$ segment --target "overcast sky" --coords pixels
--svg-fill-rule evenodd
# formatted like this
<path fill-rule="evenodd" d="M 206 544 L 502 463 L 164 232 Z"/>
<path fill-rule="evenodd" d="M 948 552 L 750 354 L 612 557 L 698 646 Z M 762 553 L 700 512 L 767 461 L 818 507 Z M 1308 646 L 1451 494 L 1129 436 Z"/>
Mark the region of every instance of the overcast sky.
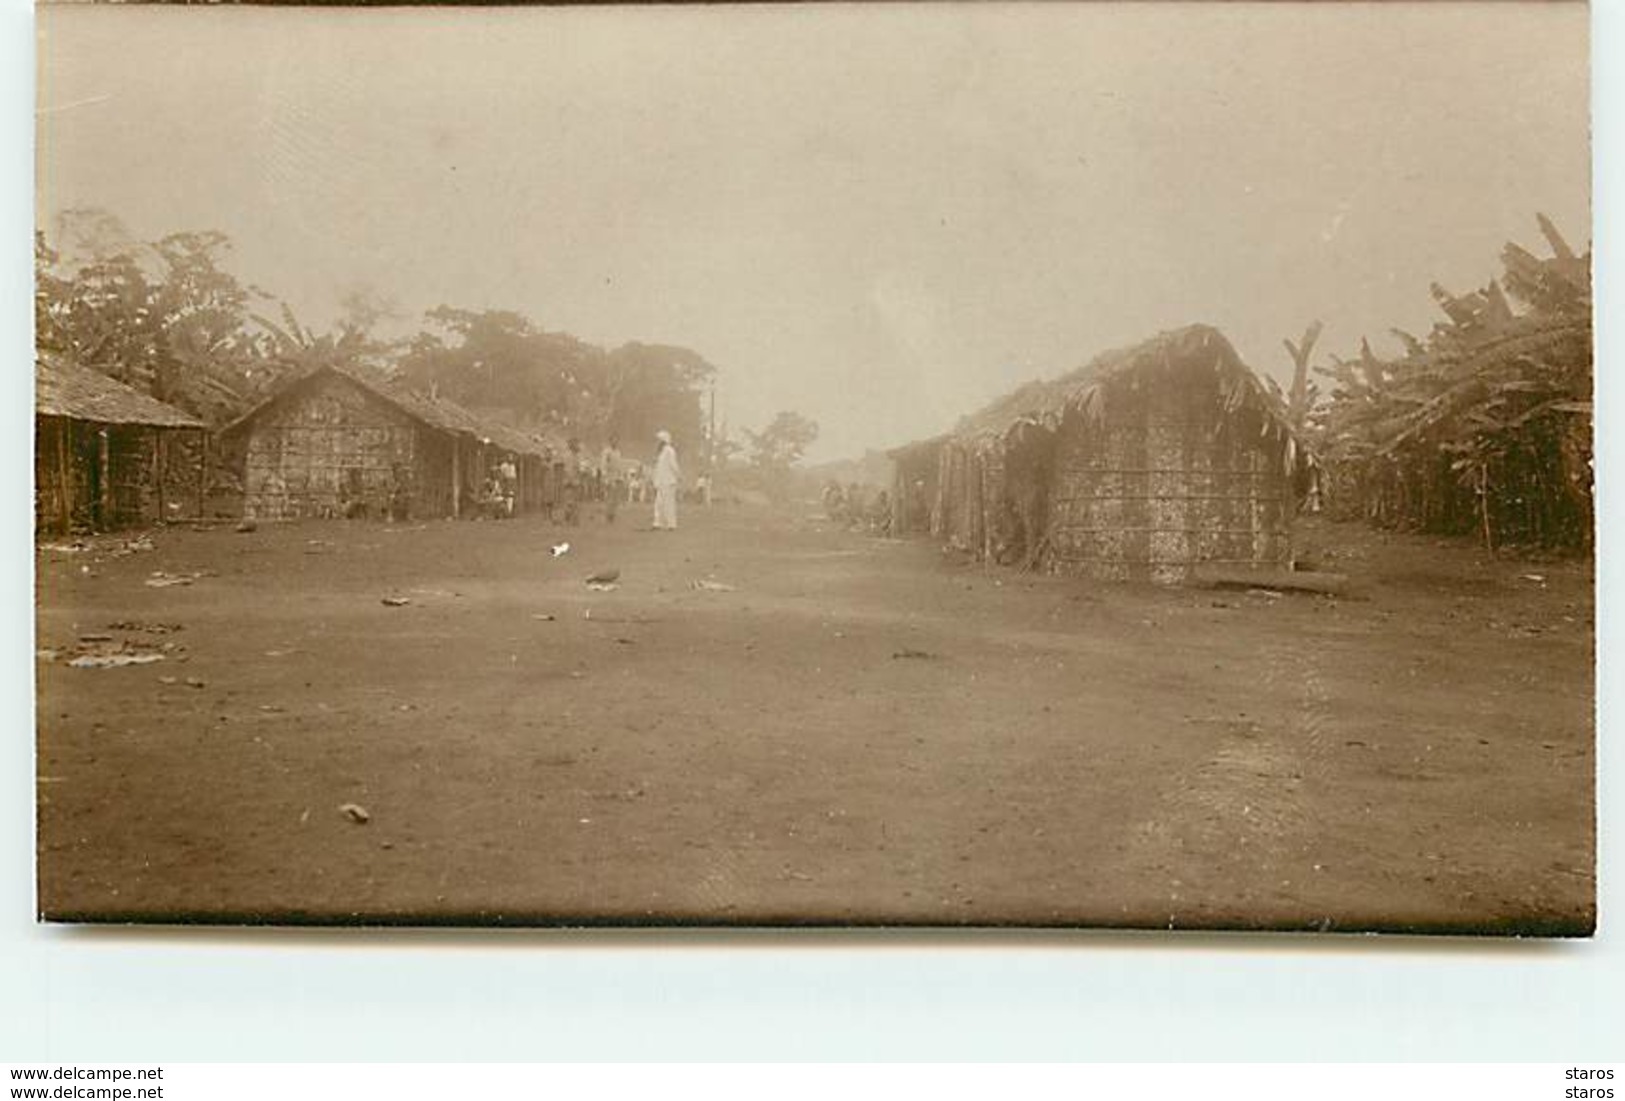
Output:
<path fill-rule="evenodd" d="M 1586 9 L 1578 4 L 1093 4 L 1072 5 L 428 10 L 290 10 L 77 6 L 41 8 L 39 172 L 42 226 L 64 207 L 105 206 L 143 238 L 183 229 L 221 229 L 236 242 L 232 270 L 289 300 L 307 324 L 330 324 L 344 288 L 369 284 L 415 315 L 438 304 L 508 308 L 605 346 L 636 339 L 689 345 L 720 366 L 719 407 L 735 424 L 758 426 L 779 409 L 801 410 L 824 428 L 814 458 L 833 458 L 930 434 L 1023 381 L 1068 370 L 1100 352 L 1194 320 L 1218 324 L 1257 369 L 1278 373 L 1287 365 L 1279 339 L 1322 317 L 1324 349 L 1351 354 L 1362 335 L 1431 325 L 1430 280 L 1464 291 L 1494 276 L 1507 238 L 1543 251 L 1533 215 L 1549 213 L 1579 247 L 1589 240 Z"/>

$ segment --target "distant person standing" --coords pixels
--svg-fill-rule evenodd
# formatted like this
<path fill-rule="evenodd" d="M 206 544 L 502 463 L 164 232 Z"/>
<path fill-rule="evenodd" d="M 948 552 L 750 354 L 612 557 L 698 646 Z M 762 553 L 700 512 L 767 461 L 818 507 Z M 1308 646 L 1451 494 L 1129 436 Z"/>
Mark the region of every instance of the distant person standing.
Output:
<path fill-rule="evenodd" d="M 654 530 L 675 530 L 677 526 L 677 498 L 681 477 L 681 469 L 670 432 L 662 430 L 657 433 L 658 451 L 654 466 L 653 479 L 655 494 L 653 524 Z"/>
<path fill-rule="evenodd" d="M 605 522 L 612 525 L 615 521 L 619 504 L 626 490 L 626 475 L 625 464 L 618 446 L 618 438 L 612 435 L 601 455 L 600 466 L 604 497 Z"/>
<path fill-rule="evenodd" d="M 709 508 L 712 503 L 712 480 L 709 474 L 701 474 L 696 481 L 696 490 L 698 501 L 704 508 Z"/>
<path fill-rule="evenodd" d="M 504 457 L 497 468 L 497 474 L 504 515 L 511 517 L 515 512 L 518 482 L 518 469 L 511 457 Z"/>
<path fill-rule="evenodd" d="M 568 452 L 563 471 L 563 520 L 566 525 L 575 526 L 579 523 L 580 505 L 586 489 L 586 472 L 584 459 L 580 452 L 580 441 L 572 437 L 568 442 Z"/>

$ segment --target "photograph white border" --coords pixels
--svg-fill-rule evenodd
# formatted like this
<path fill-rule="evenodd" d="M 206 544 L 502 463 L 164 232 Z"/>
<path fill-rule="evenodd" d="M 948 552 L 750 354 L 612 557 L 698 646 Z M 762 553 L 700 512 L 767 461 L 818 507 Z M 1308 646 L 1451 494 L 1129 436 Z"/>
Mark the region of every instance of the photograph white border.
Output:
<path fill-rule="evenodd" d="M 1599 848 L 1599 934 L 1589 942 L 1508 942 L 1454 938 L 1039 933 L 725 932 L 127 930 L 44 927 L 34 922 L 31 486 L 30 349 L 33 201 L 33 12 L 28 0 L 0 0 L 0 137 L 11 154 L 0 163 L 0 333 L 5 351 L 2 460 L 13 476 L 0 482 L 5 518 L 3 593 L 7 611 L 0 685 L 9 722 L 0 741 L 0 992 L 0 1061 L 817 1060 L 1239 1060 L 1558 1061 L 1618 1059 L 1625 1050 L 1625 951 L 1616 828 L 1607 828 Z M 1625 245 L 1616 197 L 1624 195 L 1625 0 L 1593 3 L 1594 173 L 1599 425 L 1613 424 L 1620 392 L 1620 264 Z M 1624 442 L 1598 432 L 1598 668 L 1621 652 L 1619 564 L 1610 555 L 1625 533 L 1615 508 L 1614 473 L 1625 469 Z M 1599 677 L 1599 814 L 1606 827 L 1619 808 L 1621 688 Z"/>

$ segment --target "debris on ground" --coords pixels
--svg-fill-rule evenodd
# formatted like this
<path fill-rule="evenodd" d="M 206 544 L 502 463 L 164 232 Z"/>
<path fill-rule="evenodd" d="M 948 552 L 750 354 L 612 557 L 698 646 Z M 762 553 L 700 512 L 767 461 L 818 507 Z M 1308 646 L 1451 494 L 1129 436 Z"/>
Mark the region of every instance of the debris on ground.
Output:
<path fill-rule="evenodd" d="M 184 630 L 184 625 L 176 623 L 148 622 L 133 620 L 127 620 L 110 623 L 106 629 L 114 631 L 137 632 L 156 634 L 167 634 Z"/>
<path fill-rule="evenodd" d="M 410 599 L 406 597 L 394 596 L 381 597 L 381 603 L 386 606 L 395 607 L 407 606 L 411 603 Z"/>
<path fill-rule="evenodd" d="M 1306 593 L 1337 596 L 1350 595 L 1352 584 L 1349 576 L 1335 573 L 1204 566 L 1196 569 L 1192 574 L 1191 583 L 1201 588 L 1218 589 L 1241 589 L 1251 594 L 1261 591 L 1268 591 L 1278 595 L 1285 593 Z"/>
<path fill-rule="evenodd" d="M 709 579 L 698 579 L 691 583 L 691 588 L 700 591 L 723 592 L 732 592 L 737 591 L 735 586 Z"/>
<path fill-rule="evenodd" d="M 1520 579 L 1543 584 L 1546 580 L 1544 575 L 1532 573 L 1522 574 Z"/>
<path fill-rule="evenodd" d="M 71 543 L 42 543 L 38 545 L 38 549 L 58 553 L 81 553 L 91 549 L 89 545 L 83 541 L 75 541 Z"/>
<path fill-rule="evenodd" d="M 533 613 L 531 618 L 539 621 L 552 622 L 556 620 L 556 615 L 552 613 Z"/>
<path fill-rule="evenodd" d="M 647 790 L 643 784 L 635 783 L 623 790 L 592 792 L 585 793 L 589 799 L 600 801 L 632 801 L 643 797 Z"/>
<path fill-rule="evenodd" d="M 165 655 L 156 653 L 121 652 L 104 654 L 85 654 L 70 660 L 67 664 L 75 668 L 111 668 L 127 666 L 151 664 L 165 660 Z"/>
<path fill-rule="evenodd" d="M 892 653 L 892 659 L 920 659 L 931 660 L 938 659 L 941 655 L 928 651 L 911 648 L 905 648 Z"/>
<path fill-rule="evenodd" d="M 200 678 L 192 677 L 188 677 L 185 681 L 186 685 L 195 689 L 201 689 L 206 687 L 206 682 Z"/>
<path fill-rule="evenodd" d="M 605 569 L 590 575 L 585 579 L 587 584 L 591 585 L 598 584 L 612 584 L 618 581 L 620 574 L 620 569 Z"/>
<path fill-rule="evenodd" d="M 560 544 L 554 545 L 550 548 L 552 557 L 557 558 L 569 552 L 571 548 L 570 542 L 565 542 Z"/>
<path fill-rule="evenodd" d="M 163 571 L 155 571 L 143 582 L 147 587 L 162 588 L 180 586 L 190 586 L 197 580 L 205 575 L 201 572 L 186 574 L 170 574 Z"/>
<path fill-rule="evenodd" d="M 338 808 L 339 812 L 355 824 L 367 824 L 370 820 L 370 814 L 363 806 L 353 803 L 345 803 Z"/>
<path fill-rule="evenodd" d="M 144 535 L 130 540 L 124 541 L 112 549 L 111 554 L 115 557 L 124 557 L 132 554 L 150 552 L 156 549 L 150 537 Z"/>
<path fill-rule="evenodd" d="M 166 659 L 171 653 L 185 649 L 167 641 L 161 646 L 142 640 L 119 640 L 108 634 L 88 633 L 80 636 L 71 646 L 38 650 L 36 655 L 45 660 L 55 661 L 66 657 L 68 666 L 76 668 L 114 668 L 127 666 L 152 664 Z"/>
<path fill-rule="evenodd" d="M 234 531 L 242 534 L 257 532 L 257 523 L 251 519 L 244 519 L 235 526 Z"/>
<path fill-rule="evenodd" d="M 619 586 L 613 582 L 587 581 L 587 587 L 592 590 L 599 592 L 608 592 L 616 590 Z"/>
<path fill-rule="evenodd" d="M 454 591 L 428 588 L 414 588 L 408 591 L 414 594 L 419 595 L 436 597 L 455 598 L 462 594 Z"/>

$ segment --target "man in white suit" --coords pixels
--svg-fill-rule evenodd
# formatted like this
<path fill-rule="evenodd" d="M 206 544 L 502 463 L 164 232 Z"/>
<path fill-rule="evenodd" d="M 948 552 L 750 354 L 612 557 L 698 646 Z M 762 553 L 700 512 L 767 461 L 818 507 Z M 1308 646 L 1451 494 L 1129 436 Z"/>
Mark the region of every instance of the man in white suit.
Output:
<path fill-rule="evenodd" d="M 655 463 L 653 475 L 655 494 L 653 526 L 654 530 L 675 530 L 677 526 L 677 499 L 681 473 L 678 457 L 669 432 L 661 429 L 657 434 L 659 449 Z"/>

